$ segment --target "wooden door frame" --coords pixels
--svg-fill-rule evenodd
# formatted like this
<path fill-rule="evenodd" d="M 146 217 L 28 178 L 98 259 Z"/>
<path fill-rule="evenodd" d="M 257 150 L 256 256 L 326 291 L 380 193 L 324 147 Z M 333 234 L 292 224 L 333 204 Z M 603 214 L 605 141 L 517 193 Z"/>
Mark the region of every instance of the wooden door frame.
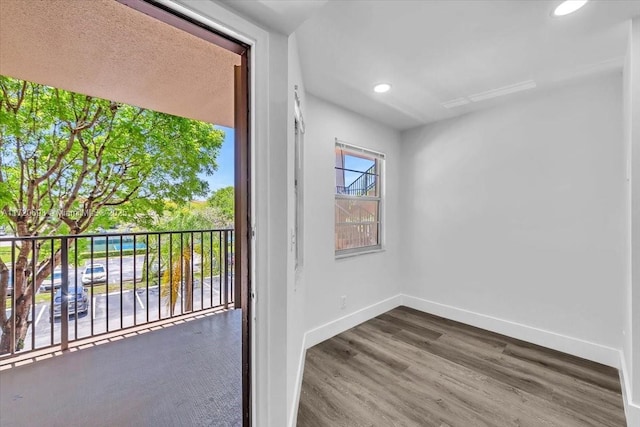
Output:
<path fill-rule="evenodd" d="M 235 83 L 235 97 L 236 103 L 234 112 L 235 140 L 235 229 L 234 250 L 235 254 L 234 307 L 242 309 L 242 385 L 243 427 L 251 427 L 251 391 L 251 317 L 251 243 L 253 236 L 253 231 L 251 227 L 251 169 L 249 111 L 249 87 L 248 50 L 241 55 L 241 65 L 234 68 Z"/>
<path fill-rule="evenodd" d="M 116 0 L 118 2 L 165 23 L 180 29 L 239 55 L 242 63 L 234 68 L 234 92 L 235 96 L 234 115 L 235 142 L 234 146 L 235 156 L 234 174 L 235 178 L 235 208 L 234 259 L 235 276 L 234 281 L 234 308 L 242 310 L 242 420 L 243 427 L 250 427 L 252 422 L 251 335 L 251 246 L 253 235 L 251 227 L 251 162 L 250 129 L 250 76 L 249 71 L 250 46 L 153 0 Z"/>

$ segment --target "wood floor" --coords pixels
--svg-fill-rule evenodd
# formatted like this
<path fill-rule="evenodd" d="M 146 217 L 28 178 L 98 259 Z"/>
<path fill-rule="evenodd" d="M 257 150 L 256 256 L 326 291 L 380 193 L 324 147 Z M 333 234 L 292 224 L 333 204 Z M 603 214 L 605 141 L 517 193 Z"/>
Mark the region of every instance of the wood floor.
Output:
<path fill-rule="evenodd" d="M 307 351 L 297 422 L 298 427 L 345 426 L 436 426 L 440 427 L 495 426 L 626 426 L 618 372 L 612 368 L 404 307 L 399 307 L 320 344 Z"/>

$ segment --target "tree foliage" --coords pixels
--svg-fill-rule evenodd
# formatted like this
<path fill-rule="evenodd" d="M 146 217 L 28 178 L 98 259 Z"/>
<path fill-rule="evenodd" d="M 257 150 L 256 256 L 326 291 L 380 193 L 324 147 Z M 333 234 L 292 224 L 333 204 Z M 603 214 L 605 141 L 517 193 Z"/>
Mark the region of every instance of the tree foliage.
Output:
<path fill-rule="evenodd" d="M 202 173 L 211 174 L 217 169 L 216 160 L 225 135 L 213 125 L 12 78 L 0 76 L 0 207 L 2 219 L 19 236 L 79 234 L 96 225 L 132 222 L 148 225 L 161 214 L 167 200 L 180 204 L 208 193 L 208 184 L 198 177 Z M 14 343 L 8 342 L 14 320 L 18 339 L 24 338 L 28 325 L 27 318 L 32 294 L 37 291 L 43 279 L 50 274 L 53 265 L 59 262 L 60 249 L 44 259 L 31 253 L 39 248 L 26 240 L 21 243 L 17 258 L 14 262 L 14 287 L 16 306 L 8 319 L 4 310 L 0 310 L 0 325 L 3 331 L 0 353 L 11 350 Z M 5 305 L 8 273 L 6 260 L 0 259 L 0 307 Z M 29 278 L 32 274 L 36 276 L 35 285 Z M 31 266 L 31 259 L 38 260 Z"/>
<path fill-rule="evenodd" d="M 217 208 L 220 212 L 221 218 L 225 223 L 225 225 L 233 225 L 234 221 L 234 186 L 228 186 L 215 191 L 212 196 L 208 200 L 208 204 L 213 207 Z"/>
<path fill-rule="evenodd" d="M 193 310 L 193 299 L 195 266 L 209 274 L 219 274 L 220 268 L 218 261 L 220 257 L 220 232 L 212 232 L 178 233 L 179 231 L 208 230 L 226 228 L 226 223 L 219 209 L 214 207 L 192 202 L 189 206 L 170 208 L 164 216 L 158 220 L 153 227 L 154 231 L 168 232 L 160 235 L 156 240 L 152 239 L 149 245 L 151 257 L 148 263 L 157 270 L 155 266 L 160 265 L 159 280 L 161 291 L 171 315 L 174 314 L 176 303 L 181 300 L 181 312 L 188 312 Z M 158 239 L 162 239 L 161 249 L 158 253 Z"/>

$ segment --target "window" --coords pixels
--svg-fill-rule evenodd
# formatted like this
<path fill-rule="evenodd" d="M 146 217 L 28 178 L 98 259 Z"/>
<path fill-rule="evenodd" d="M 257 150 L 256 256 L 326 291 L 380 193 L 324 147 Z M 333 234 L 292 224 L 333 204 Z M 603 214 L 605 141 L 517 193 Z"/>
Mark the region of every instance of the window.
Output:
<path fill-rule="evenodd" d="M 335 151 L 335 173 L 336 177 L 335 204 L 335 256 L 342 256 L 382 249 L 382 202 L 384 154 L 349 145 L 336 140 Z"/>

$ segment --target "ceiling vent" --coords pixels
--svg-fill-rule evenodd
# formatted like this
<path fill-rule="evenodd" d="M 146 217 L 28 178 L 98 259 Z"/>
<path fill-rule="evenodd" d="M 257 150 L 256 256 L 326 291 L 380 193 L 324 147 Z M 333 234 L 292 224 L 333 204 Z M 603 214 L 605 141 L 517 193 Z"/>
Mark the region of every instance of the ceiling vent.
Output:
<path fill-rule="evenodd" d="M 442 103 L 442 106 L 448 109 L 449 109 L 462 106 L 470 103 L 471 101 L 463 97 L 459 98 L 458 98 Z"/>
<path fill-rule="evenodd" d="M 471 103 L 472 102 L 477 102 L 506 95 L 535 88 L 538 85 L 532 80 L 525 81 L 475 94 L 450 100 L 440 104 L 445 108 L 450 109 L 463 106 Z"/>
<path fill-rule="evenodd" d="M 522 82 L 487 91 L 475 94 L 468 97 L 471 101 L 476 102 L 485 100 L 506 95 L 513 93 L 527 90 L 532 89 L 536 87 L 536 83 L 532 80 L 528 80 Z"/>

